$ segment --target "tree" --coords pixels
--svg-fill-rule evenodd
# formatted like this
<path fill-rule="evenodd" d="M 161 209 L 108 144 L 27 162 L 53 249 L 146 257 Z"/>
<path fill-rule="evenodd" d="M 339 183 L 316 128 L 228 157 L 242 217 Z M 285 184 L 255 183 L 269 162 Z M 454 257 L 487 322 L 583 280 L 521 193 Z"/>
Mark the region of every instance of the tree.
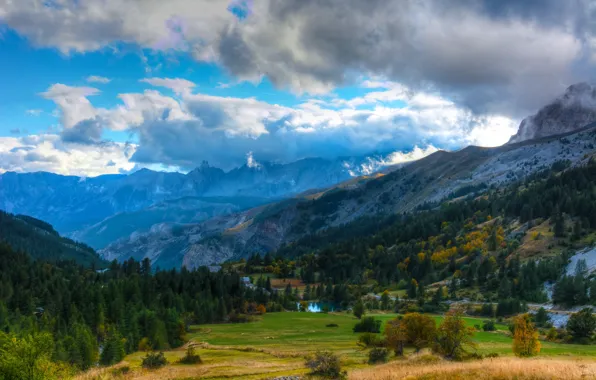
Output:
<path fill-rule="evenodd" d="M 105 342 L 103 350 L 100 357 L 100 363 L 103 365 L 109 365 L 118 363 L 123 360 L 125 356 L 125 352 L 123 340 L 119 332 L 114 330 L 110 334 Z"/>
<path fill-rule="evenodd" d="M 354 326 L 353 331 L 356 332 L 360 332 L 379 333 L 380 331 L 381 321 L 376 319 L 373 317 L 365 317 L 359 322 Z"/>
<path fill-rule="evenodd" d="M 404 348 L 408 341 L 407 329 L 401 318 L 397 318 L 390 320 L 386 323 L 384 331 L 385 339 L 387 347 L 393 350 L 396 356 L 403 356 Z"/>
<path fill-rule="evenodd" d="M 541 327 L 545 327 L 548 323 L 549 322 L 549 318 L 548 314 L 544 308 L 540 307 L 536 313 L 534 317 L 534 320 L 537 326 Z"/>
<path fill-rule="evenodd" d="M 354 306 L 353 309 L 353 313 L 356 318 L 361 319 L 361 318 L 365 313 L 364 305 L 362 301 L 360 300 L 358 300 Z"/>
<path fill-rule="evenodd" d="M 437 333 L 436 342 L 433 349 L 440 354 L 450 359 L 461 360 L 466 353 L 466 348 L 475 348 L 476 344 L 472 340 L 474 333 L 474 328 L 467 327 L 463 317 L 463 313 L 461 309 L 456 309 L 448 312 L 438 328 Z"/>
<path fill-rule="evenodd" d="M 528 357 L 536 355 L 540 352 L 541 345 L 538 339 L 538 333 L 529 314 L 523 314 L 514 318 L 514 332 L 513 351 L 517 356 L 524 357 Z"/>
<path fill-rule="evenodd" d="M 390 296 L 388 290 L 386 290 L 382 293 L 381 298 L 381 307 L 383 310 L 387 310 L 390 309 Z"/>
<path fill-rule="evenodd" d="M 421 349 L 431 344 L 436 335 L 436 326 L 435 322 L 431 317 L 417 313 L 408 313 L 403 317 L 402 322 L 405 326 L 406 333 L 408 338 L 408 344 L 411 344 L 415 348 L 417 352 Z"/>
<path fill-rule="evenodd" d="M 596 329 L 596 318 L 592 312 L 591 308 L 585 308 L 580 311 L 571 315 L 567 324 L 567 329 L 575 339 L 581 340 L 590 339 L 594 333 Z"/>

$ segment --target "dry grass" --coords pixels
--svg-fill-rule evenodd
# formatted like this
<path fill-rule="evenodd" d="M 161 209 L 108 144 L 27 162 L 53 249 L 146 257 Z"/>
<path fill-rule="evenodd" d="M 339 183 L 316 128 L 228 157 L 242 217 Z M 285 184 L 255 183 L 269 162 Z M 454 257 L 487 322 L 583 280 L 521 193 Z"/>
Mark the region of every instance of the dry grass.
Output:
<path fill-rule="evenodd" d="M 519 253 L 522 258 L 526 258 L 547 253 L 551 250 L 549 247 L 555 245 L 556 241 L 550 225 L 549 220 L 547 220 L 542 223 L 528 230 L 517 252 Z"/>
<path fill-rule="evenodd" d="M 596 379 L 596 362 L 554 359 L 529 359 L 507 358 L 488 359 L 469 362 L 450 362 L 433 359 L 428 355 L 414 360 L 408 359 L 400 360 L 370 368 L 353 371 L 349 376 L 349 380 L 387 380 L 399 379 L 450 380 L 454 379 L 465 380 L 538 380 L 559 379 L 564 380 L 587 379 Z"/>

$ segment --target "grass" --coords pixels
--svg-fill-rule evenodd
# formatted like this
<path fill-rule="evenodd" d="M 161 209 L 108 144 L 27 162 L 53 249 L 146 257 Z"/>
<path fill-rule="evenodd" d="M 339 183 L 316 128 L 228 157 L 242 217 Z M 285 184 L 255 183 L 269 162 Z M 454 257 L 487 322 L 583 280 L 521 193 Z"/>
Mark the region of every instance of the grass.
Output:
<path fill-rule="evenodd" d="M 478 361 L 462 364 L 438 362 L 429 367 L 428 363 L 401 359 L 386 365 L 371 368 L 366 364 L 367 352 L 356 345 L 358 334 L 353 333 L 352 329 L 357 319 L 346 313 L 333 313 L 327 314 L 288 312 L 266 314 L 254 322 L 243 324 L 218 324 L 194 326 L 188 336 L 189 340 L 200 345 L 197 351 L 204 363 L 199 365 L 182 365 L 175 362 L 184 355 L 184 347 L 164 353 L 171 364 L 160 370 L 149 372 L 141 369 L 140 364 L 144 353 L 130 354 L 121 365 L 131 367 L 131 372 L 121 379 L 169 379 L 182 378 L 221 379 L 237 378 L 250 379 L 263 379 L 289 375 L 302 375 L 306 373 L 303 356 L 320 349 L 332 350 L 341 356 L 342 364 L 350 373 L 350 379 L 368 379 L 379 371 L 388 371 L 387 376 L 405 365 L 411 367 L 413 373 L 420 373 L 421 379 L 439 379 L 448 378 L 469 379 L 460 373 L 473 373 L 476 379 L 484 379 L 482 362 Z M 511 357 L 511 339 L 506 325 L 496 324 L 497 332 L 477 331 L 474 338 L 477 344 L 479 353 L 494 353 L 510 357 L 498 359 L 498 363 L 516 365 L 518 359 Z M 550 356 L 542 361 L 548 363 L 561 361 L 567 363 L 579 358 L 595 360 L 596 346 L 566 345 L 542 342 L 541 357 Z M 81 377 L 80 380 L 111 379 L 109 370 L 96 370 L 104 373 L 95 377 Z M 482 325 L 483 318 L 464 318 L 468 326 Z M 389 314 L 372 314 L 384 322 L 397 316 Z M 455 377 L 436 377 L 438 372 L 452 373 Z M 435 372 L 420 368 L 428 368 L 438 366 Z M 522 363 L 540 363 L 533 360 L 523 360 Z M 442 320 L 442 316 L 432 316 L 438 322 Z M 325 327 L 329 324 L 337 324 L 337 327 Z M 524 379 L 533 377 L 518 377 Z"/>
<path fill-rule="evenodd" d="M 511 380 L 538 380 L 555 379 L 568 380 L 596 378 L 596 361 L 581 361 L 542 359 L 499 358 L 479 361 L 465 362 L 449 362 L 442 360 L 429 360 L 420 362 L 413 360 L 399 360 L 384 365 L 354 371 L 350 373 L 349 380 L 376 380 L 403 379 L 446 380 L 456 379 L 461 380 L 483 380 L 488 379 Z"/>

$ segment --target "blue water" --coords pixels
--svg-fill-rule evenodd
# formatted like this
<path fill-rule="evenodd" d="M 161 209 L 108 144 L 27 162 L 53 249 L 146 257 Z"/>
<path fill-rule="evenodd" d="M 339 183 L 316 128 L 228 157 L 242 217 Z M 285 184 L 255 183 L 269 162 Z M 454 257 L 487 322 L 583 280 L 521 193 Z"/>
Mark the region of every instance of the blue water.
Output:
<path fill-rule="evenodd" d="M 308 302 L 308 306 L 307 311 L 309 312 L 318 313 L 322 312 L 323 307 L 326 305 L 329 307 L 329 311 L 335 311 L 336 307 L 332 303 L 320 302 Z M 298 311 L 300 308 L 300 303 L 297 303 Z"/>

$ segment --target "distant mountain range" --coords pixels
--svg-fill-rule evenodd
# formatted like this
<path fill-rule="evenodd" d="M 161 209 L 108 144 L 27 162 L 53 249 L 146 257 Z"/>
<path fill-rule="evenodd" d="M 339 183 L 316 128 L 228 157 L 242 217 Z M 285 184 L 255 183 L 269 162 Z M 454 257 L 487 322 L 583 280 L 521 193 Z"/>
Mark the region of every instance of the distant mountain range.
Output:
<path fill-rule="evenodd" d="M 102 248 L 107 244 L 136 232 L 145 232 L 158 223 L 195 223 L 218 215 L 227 214 L 295 195 L 308 190 L 327 187 L 380 167 L 377 159 L 368 157 L 354 158 L 349 157 L 332 160 L 310 158 L 287 164 L 261 163 L 250 162 L 243 166 L 227 172 L 204 163 L 199 167 L 186 174 L 174 172 L 157 172 L 144 169 L 128 175 L 104 175 L 92 178 L 59 175 L 45 172 L 27 173 L 8 172 L 0 175 L 0 208 L 9 212 L 29 215 L 49 222 L 60 232 L 89 244 L 96 248 Z"/>

